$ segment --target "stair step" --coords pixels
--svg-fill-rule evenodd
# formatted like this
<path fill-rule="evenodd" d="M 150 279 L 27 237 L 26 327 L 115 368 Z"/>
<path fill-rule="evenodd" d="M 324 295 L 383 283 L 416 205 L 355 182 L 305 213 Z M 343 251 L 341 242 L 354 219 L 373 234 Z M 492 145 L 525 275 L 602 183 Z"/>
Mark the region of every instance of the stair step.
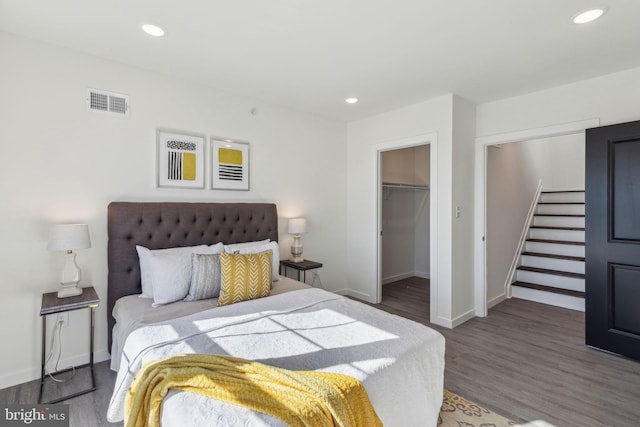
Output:
<path fill-rule="evenodd" d="M 559 202 L 546 202 L 540 201 L 537 205 L 534 215 L 561 216 L 585 215 L 585 203 Z"/>
<path fill-rule="evenodd" d="M 511 286 L 512 297 L 532 301 L 539 303 L 575 310 L 582 312 L 585 312 L 585 298 L 581 296 L 577 297 L 570 295 L 548 292 L 545 290 L 532 289 L 519 286 Z"/>
<path fill-rule="evenodd" d="M 538 202 L 538 204 L 547 205 L 583 205 L 586 203 L 584 202 Z"/>
<path fill-rule="evenodd" d="M 579 261 L 583 262 L 585 261 L 585 257 L 581 257 L 562 255 L 544 253 L 534 252 L 523 252 L 522 255 L 525 256 L 530 256 L 559 259 L 570 261 Z"/>
<path fill-rule="evenodd" d="M 536 227 L 530 227 L 529 233 L 528 237 L 532 239 L 544 239 L 560 241 L 583 242 L 585 241 L 585 230 L 571 230 L 548 228 L 544 226 L 538 226 Z"/>
<path fill-rule="evenodd" d="M 585 231 L 585 228 L 577 227 L 570 227 L 550 226 L 543 226 L 533 225 L 529 227 L 531 228 L 540 229 L 559 230 L 578 231 Z"/>
<path fill-rule="evenodd" d="M 559 203 L 563 204 L 572 203 L 579 203 L 583 204 L 585 201 L 585 192 L 577 190 L 567 190 L 565 191 L 559 190 L 557 191 L 545 191 L 541 192 L 538 202 L 543 203 Z"/>
<path fill-rule="evenodd" d="M 584 274 L 555 270 L 533 267 L 525 266 L 521 266 L 516 269 L 518 270 L 546 274 L 559 276 L 568 277 L 579 279 L 584 279 L 585 275 Z"/>
<path fill-rule="evenodd" d="M 584 258 L 580 259 L 578 254 L 569 254 L 557 255 L 544 253 L 537 257 L 535 251 L 532 256 L 525 252 L 521 254 L 519 266 L 524 267 L 529 267 L 575 273 L 585 274 L 585 265 Z M 556 286 L 558 276 L 551 276 L 544 274 L 532 281 L 530 274 L 539 274 L 523 270 L 519 270 L 515 280 Z M 577 279 L 568 278 L 576 281 Z"/>
<path fill-rule="evenodd" d="M 528 232 L 524 250 L 521 255 L 512 286 L 512 297 L 520 298 L 581 311 L 585 311 L 585 253 L 585 192 L 582 188 L 574 190 L 542 190 Z"/>
<path fill-rule="evenodd" d="M 545 214 L 537 213 L 533 216 L 550 217 L 585 217 L 585 215 L 583 214 Z"/>
<path fill-rule="evenodd" d="M 557 240 L 537 239 L 528 239 L 525 241 L 530 242 L 548 243 L 557 244 L 576 245 L 580 246 L 584 246 L 585 244 L 584 242 L 564 241 Z"/>
<path fill-rule="evenodd" d="M 584 245 L 580 242 L 572 242 L 566 246 L 563 242 L 547 242 L 543 239 L 532 240 L 530 237 L 525 243 L 524 251 L 551 254 L 584 257 Z"/>
<path fill-rule="evenodd" d="M 578 272 L 574 270 L 566 270 L 562 267 L 556 266 L 537 266 L 533 267 L 527 266 L 521 266 L 516 269 L 515 281 L 531 283 L 545 286 L 549 286 L 583 292 L 585 291 L 585 280 L 583 272 Z"/>
<path fill-rule="evenodd" d="M 531 225 L 545 227 L 566 227 L 581 228 L 585 227 L 585 216 L 581 214 L 568 214 L 564 215 L 556 214 L 534 214 Z"/>
<path fill-rule="evenodd" d="M 530 289 L 558 294 L 563 295 L 571 296 L 579 298 L 584 298 L 585 293 L 583 292 L 566 289 L 557 288 L 549 286 L 540 285 L 531 283 L 517 281 L 517 282 L 512 283 L 512 286 L 517 286 Z"/>

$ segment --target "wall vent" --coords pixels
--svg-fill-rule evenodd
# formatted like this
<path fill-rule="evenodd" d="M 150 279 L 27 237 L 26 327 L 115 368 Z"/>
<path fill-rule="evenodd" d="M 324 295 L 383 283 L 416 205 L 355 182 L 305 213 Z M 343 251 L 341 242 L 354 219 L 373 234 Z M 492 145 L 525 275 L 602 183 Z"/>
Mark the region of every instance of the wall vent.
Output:
<path fill-rule="evenodd" d="M 97 112 L 127 117 L 129 116 L 129 96 L 97 89 L 87 88 L 87 96 L 86 100 L 87 104 L 87 110 Z"/>

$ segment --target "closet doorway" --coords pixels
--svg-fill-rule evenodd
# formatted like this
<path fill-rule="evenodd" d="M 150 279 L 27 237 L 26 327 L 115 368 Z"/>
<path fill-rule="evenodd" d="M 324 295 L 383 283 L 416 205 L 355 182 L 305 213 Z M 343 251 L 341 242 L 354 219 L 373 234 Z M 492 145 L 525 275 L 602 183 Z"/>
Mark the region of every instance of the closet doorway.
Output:
<path fill-rule="evenodd" d="M 399 315 L 421 321 L 429 322 L 430 287 L 430 144 L 424 144 L 405 148 L 382 151 L 380 155 L 380 169 L 381 187 L 380 191 L 381 235 L 380 253 L 381 259 L 381 304 L 390 307 Z"/>

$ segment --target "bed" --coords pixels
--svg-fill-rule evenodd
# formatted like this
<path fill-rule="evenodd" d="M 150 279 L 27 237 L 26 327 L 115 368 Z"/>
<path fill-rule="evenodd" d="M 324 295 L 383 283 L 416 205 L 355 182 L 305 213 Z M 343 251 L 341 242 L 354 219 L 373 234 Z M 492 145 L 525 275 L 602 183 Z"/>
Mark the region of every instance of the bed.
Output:
<path fill-rule="evenodd" d="M 157 249 L 202 245 L 233 244 L 266 240 L 278 242 L 278 219 L 276 205 L 260 203 L 159 203 L 113 202 L 108 207 L 108 319 L 112 366 L 118 373 L 107 415 L 110 422 L 122 421 L 124 414 L 124 399 L 132 378 L 145 363 L 167 356 L 188 353 L 207 353 L 233 356 L 291 370 L 315 370 L 351 375 L 362 383 L 377 414 L 385 426 L 435 426 L 442 401 L 444 364 L 444 338 L 437 332 L 421 324 L 389 314 L 353 300 L 282 277 L 274 282 L 269 296 L 218 307 L 214 300 L 172 303 L 153 308 L 150 301 L 138 297 L 142 292 L 140 266 L 136 245 Z M 171 391 L 162 404 L 162 425 L 283 425 L 281 421 L 268 415 L 192 393 Z"/>

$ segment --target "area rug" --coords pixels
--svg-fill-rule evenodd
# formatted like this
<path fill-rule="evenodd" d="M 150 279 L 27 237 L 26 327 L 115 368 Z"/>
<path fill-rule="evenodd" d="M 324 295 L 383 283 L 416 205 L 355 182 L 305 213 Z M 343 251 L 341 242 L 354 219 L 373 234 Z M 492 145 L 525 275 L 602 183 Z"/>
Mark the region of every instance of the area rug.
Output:
<path fill-rule="evenodd" d="M 443 403 L 437 425 L 440 427 L 503 427 L 518 426 L 519 424 L 480 406 L 480 405 L 465 399 L 445 389 Z"/>

